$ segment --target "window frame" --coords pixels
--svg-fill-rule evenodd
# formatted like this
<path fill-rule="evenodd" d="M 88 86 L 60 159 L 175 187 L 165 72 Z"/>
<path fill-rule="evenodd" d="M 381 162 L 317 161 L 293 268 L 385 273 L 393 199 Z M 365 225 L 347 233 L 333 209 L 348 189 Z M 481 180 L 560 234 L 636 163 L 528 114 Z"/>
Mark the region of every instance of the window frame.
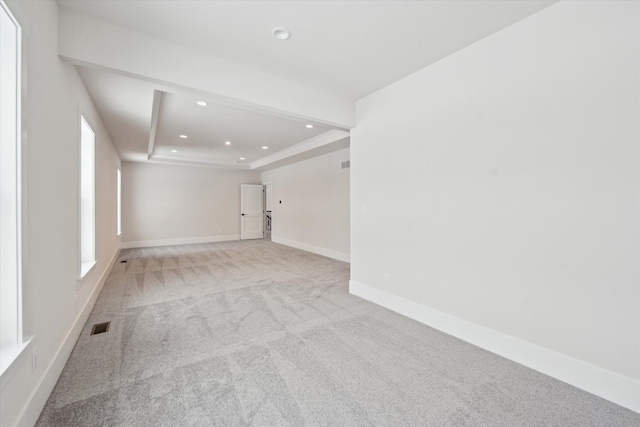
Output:
<path fill-rule="evenodd" d="M 116 217 L 116 235 L 117 237 L 121 236 L 122 232 L 122 176 L 121 167 L 117 166 L 116 169 L 116 210 L 117 208 Z"/>
<path fill-rule="evenodd" d="M 26 96 L 26 67 L 23 61 L 26 57 L 24 40 L 27 34 L 22 27 L 19 20 L 4 1 L 0 0 L 0 12 L 7 17 L 15 26 L 15 93 L 14 110 L 15 117 L 14 128 L 9 142 L 0 140 L 0 146 L 7 144 L 15 144 L 10 149 L 10 183 L 8 187 L 12 189 L 10 195 L 12 208 L 10 212 L 11 221 L 10 227 L 15 229 L 15 235 L 12 234 L 9 245 L 15 252 L 15 260 L 10 260 L 16 270 L 12 270 L 11 290 L 9 295 L 4 291 L 4 305 L 11 307 L 10 328 L 12 337 L 5 341 L 7 333 L 0 340 L 0 390 L 4 388 L 17 368 L 16 362 L 30 347 L 35 337 L 31 336 L 25 337 L 23 329 L 23 262 L 24 254 L 23 239 L 25 220 L 23 176 L 24 172 L 23 164 L 25 159 L 23 151 L 26 146 L 26 134 L 25 130 L 26 114 L 23 108 Z M 10 302 L 6 303 L 6 296 L 10 296 Z M 0 283 L 3 288 L 7 283 Z M 8 319 L 1 319 L 3 323 Z"/>
<path fill-rule="evenodd" d="M 96 164 L 96 135 L 88 120 L 80 112 L 79 117 L 79 136 L 78 191 L 78 200 L 79 230 L 78 234 L 79 252 L 78 283 L 77 288 L 79 288 L 83 279 L 87 276 L 97 263 L 96 244 L 96 172 L 95 168 Z M 85 188 L 84 178 L 85 166 L 91 166 L 90 173 L 90 186 L 91 192 L 90 211 L 85 213 L 85 203 L 83 195 Z M 86 141 L 84 137 L 86 134 L 84 129 L 88 130 L 91 136 L 91 158 L 89 163 L 85 164 L 85 149 Z M 86 227 L 90 232 L 90 236 L 85 235 Z M 86 213 L 90 215 L 90 218 L 85 218 Z M 87 246 L 87 240 L 88 236 L 90 241 Z"/>

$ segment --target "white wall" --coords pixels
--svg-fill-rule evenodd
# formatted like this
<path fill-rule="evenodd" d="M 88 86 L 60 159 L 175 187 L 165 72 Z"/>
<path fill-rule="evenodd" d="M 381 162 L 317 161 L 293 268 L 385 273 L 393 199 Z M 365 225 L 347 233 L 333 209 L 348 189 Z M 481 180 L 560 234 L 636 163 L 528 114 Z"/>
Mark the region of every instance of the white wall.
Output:
<path fill-rule="evenodd" d="M 26 209 L 24 213 L 25 229 L 23 239 L 25 248 L 23 295 L 24 335 L 35 335 L 31 348 L 38 349 L 38 366 L 35 372 L 31 372 L 31 354 L 30 350 L 18 360 L 15 369 L 0 393 L 0 426 L 11 426 L 20 421 L 22 425 L 33 425 L 56 381 L 103 284 L 102 279 L 118 249 L 119 242 L 116 236 L 116 169 L 119 159 L 83 85 L 74 67 L 61 61 L 57 54 L 57 5 L 54 1 L 40 2 L 8 1 L 8 5 L 25 30 L 27 78 L 26 128 L 27 141 L 24 153 Z M 76 290 L 78 273 L 79 241 L 78 191 L 80 114 L 84 115 L 96 133 L 96 251 L 98 263 Z"/>
<path fill-rule="evenodd" d="M 527 342 L 551 351 L 544 357 L 569 363 L 559 374 L 569 381 L 573 368 L 585 369 L 572 382 L 640 411 L 640 257 L 639 232 L 640 2 L 560 2 L 357 102 L 357 127 L 352 132 L 351 262 L 353 290 L 382 304 L 402 306 L 452 320 L 461 319 L 476 332 L 476 344 L 495 350 L 500 348 L 478 338 L 484 327 L 518 339 L 513 341 L 498 333 L 491 336 L 524 349 Z M 361 214 L 361 206 L 367 206 L 367 216 Z"/>
<path fill-rule="evenodd" d="M 125 247 L 133 247 L 163 244 L 176 244 L 200 241 L 233 240 L 239 239 L 240 231 L 240 184 L 260 184 L 260 173 L 253 171 L 223 170 L 214 168 L 123 162 L 122 179 L 123 214 L 123 231 L 122 240 Z"/>
<path fill-rule="evenodd" d="M 272 219 L 273 217 L 272 241 L 288 245 L 349 262 L 349 196 L 350 192 L 349 169 L 341 169 L 341 163 L 349 158 L 349 149 L 344 149 L 279 168 L 262 172 L 262 183 L 272 182 L 273 202 Z"/>

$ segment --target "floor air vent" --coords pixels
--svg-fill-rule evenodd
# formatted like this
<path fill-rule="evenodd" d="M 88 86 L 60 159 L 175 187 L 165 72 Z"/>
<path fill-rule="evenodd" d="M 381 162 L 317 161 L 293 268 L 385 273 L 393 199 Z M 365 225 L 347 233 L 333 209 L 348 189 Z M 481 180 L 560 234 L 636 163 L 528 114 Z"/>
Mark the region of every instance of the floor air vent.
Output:
<path fill-rule="evenodd" d="M 107 322 L 96 324 L 93 325 L 92 330 L 90 335 L 100 334 L 103 333 L 108 332 L 110 326 L 110 322 L 111 321 Z"/>
<path fill-rule="evenodd" d="M 120 263 L 127 263 L 127 260 L 121 260 Z"/>

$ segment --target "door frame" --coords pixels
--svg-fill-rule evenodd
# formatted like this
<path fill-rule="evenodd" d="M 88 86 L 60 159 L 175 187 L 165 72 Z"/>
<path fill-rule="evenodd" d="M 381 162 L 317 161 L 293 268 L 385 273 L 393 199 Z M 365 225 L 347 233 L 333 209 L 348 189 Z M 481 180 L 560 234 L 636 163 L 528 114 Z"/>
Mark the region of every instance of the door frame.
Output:
<path fill-rule="evenodd" d="M 251 239 L 260 239 L 264 238 L 264 186 L 261 184 L 241 184 L 240 205 L 240 240 Z M 245 212 L 245 188 L 255 188 L 260 187 L 259 208 L 260 212 L 256 213 L 252 212 L 251 213 Z M 259 220 L 259 231 L 255 231 L 249 232 L 245 231 L 245 223 L 247 217 L 257 217 Z"/>
<path fill-rule="evenodd" d="M 265 240 L 268 232 L 270 240 L 273 232 L 273 181 L 267 181 L 263 182 L 264 198 L 263 209 L 264 213 L 263 218 L 263 225 Z M 267 197 L 271 195 L 271 209 L 272 210 L 268 211 L 267 206 Z M 271 225 L 270 229 L 267 231 L 267 212 L 270 212 L 270 217 L 269 221 Z M 271 186 L 271 190 L 270 195 L 267 190 L 267 186 Z"/>

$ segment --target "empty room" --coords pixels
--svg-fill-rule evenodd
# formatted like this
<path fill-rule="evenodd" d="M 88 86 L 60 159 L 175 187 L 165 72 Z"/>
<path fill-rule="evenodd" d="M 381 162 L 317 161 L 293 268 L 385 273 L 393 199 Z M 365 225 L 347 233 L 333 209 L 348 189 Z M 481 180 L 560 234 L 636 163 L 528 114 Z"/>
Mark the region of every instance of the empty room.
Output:
<path fill-rule="evenodd" d="M 380 1 L 0 0 L 0 426 L 640 426 L 640 1 L 500 0 Z"/>

